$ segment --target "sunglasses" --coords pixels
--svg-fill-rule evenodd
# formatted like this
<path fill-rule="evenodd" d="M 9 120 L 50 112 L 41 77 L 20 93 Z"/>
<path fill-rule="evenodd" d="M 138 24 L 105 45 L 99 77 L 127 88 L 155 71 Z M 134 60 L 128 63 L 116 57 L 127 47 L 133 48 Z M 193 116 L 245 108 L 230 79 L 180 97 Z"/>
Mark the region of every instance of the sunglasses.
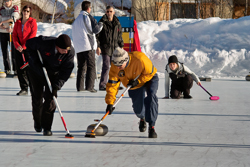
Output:
<path fill-rule="evenodd" d="M 106 13 L 112 13 L 114 11 L 106 11 Z"/>
<path fill-rule="evenodd" d="M 25 12 L 29 13 L 31 11 L 27 10 L 23 10 L 23 12 Z"/>

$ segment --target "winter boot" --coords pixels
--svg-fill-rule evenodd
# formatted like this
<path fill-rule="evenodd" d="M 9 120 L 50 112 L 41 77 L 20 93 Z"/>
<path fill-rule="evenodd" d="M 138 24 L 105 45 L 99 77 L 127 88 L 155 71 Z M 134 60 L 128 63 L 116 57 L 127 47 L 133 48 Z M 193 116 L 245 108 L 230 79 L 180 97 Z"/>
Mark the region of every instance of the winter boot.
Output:
<path fill-rule="evenodd" d="M 149 133 L 148 137 L 151 138 L 157 138 L 157 133 L 155 131 L 154 126 L 150 126 L 148 131 Z"/>
<path fill-rule="evenodd" d="M 21 90 L 15 95 L 23 96 L 24 95 L 28 95 L 28 92 L 25 90 Z"/>
<path fill-rule="evenodd" d="M 145 132 L 146 130 L 146 123 L 145 118 L 141 119 L 140 118 L 139 127 L 139 131 L 141 132 Z"/>
<path fill-rule="evenodd" d="M 184 95 L 184 97 L 182 98 L 187 99 L 191 99 L 193 97 L 189 95 Z"/>
<path fill-rule="evenodd" d="M 36 132 L 41 132 L 42 130 L 42 129 L 41 125 L 37 123 L 34 121 L 34 128 Z"/>
<path fill-rule="evenodd" d="M 43 135 L 46 136 L 52 136 L 52 134 L 51 130 L 44 130 Z"/>

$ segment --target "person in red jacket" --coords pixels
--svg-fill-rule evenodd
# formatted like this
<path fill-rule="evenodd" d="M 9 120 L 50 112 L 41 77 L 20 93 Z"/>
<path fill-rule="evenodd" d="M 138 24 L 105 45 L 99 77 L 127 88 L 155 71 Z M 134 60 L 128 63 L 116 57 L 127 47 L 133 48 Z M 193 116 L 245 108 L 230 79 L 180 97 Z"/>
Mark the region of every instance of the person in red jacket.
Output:
<path fill-rule="evenodd" d="M 28 62 L 29 56 L 27 52 L 26 51 L 26 41 L 29 39 L 36 37 L 37 29 L 37 24 L 35 19 L 31 17 L 32 8 L 31 7 L 26 5 L 27 6 L 24 6 L 21 13 L 21 17 L 15 24 L 13 32 L 13 39 L 14 45 L 16 49 L 15 51 L 16 61 L 17 73 L 20 86 L 21 90 L 16 94 L 19 95 L 27 95 L 28 93 L 28 85 L 27 68 L 21 69 L 19 68 L 24 65 L 24 61 L 22 55 L 24 53 L 25 61 Z"/>

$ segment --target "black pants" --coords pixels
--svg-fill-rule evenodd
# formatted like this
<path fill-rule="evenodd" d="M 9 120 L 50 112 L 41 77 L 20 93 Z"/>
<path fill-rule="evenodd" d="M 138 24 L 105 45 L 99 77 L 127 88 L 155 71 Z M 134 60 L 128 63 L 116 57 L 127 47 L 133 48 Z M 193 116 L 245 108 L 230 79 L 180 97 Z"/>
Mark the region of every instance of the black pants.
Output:
<path fill-rule="evenodd" d="M 99 88 L 106 87 L 106 86 L 108 79 L 109 72 L 111 59 L 111 56 L 106 55 L 102 55 L 102 62 L 103 60 L 102 69 L 101 76 L 99 86 Z"/>
<path fill-rule="evenodd" d="M 83 91 L 84 89 L 84 82 L 85 72 L 86 74 L 85 85 L 86 89 L 85 87 L 86 90 L 90 90 L 94 89 L 94 85 L 96 76 L 95 59 L 95 51 L 93 50 L 89 50 L 91 51 L 88 51 L 77 53 L 78 68 L 77 73 L 77 81 L 76 85 L 77 91 Z"/>
<path fill-rule="evenodd" d="M 175 99 L 179 99 L 182 92 L 183 92 L 184 96 L 186 96 L 190 94 L 190 89 L 192 88 L 193 84 L 193 80 L 191 76 L 192 75 L 185 75 L 185 77 L 181 77 L 175 80 L 172 80 L 170 95 L 171 98 Z"/>
<path fill-rule="evenodd" d="M 25 69 L 20 69 L 20 66 L 21 68 L 24 64 L 24 61 L 22 57 L 22 53 L 21 53 L 17 50 L 15 49 L 16 64 L 17 74 L 19 82 L 19 83 L 21 90 L 25 90 L 26 91 L 28 90 L 29 82 L 28 83 L 27 68 L 29 67 L 23 68 Z M 27 63 L 29 59 L 29 57 L 26 51 L 22 51 L 24 52 L 24 56 Z"/>
<path fill-rule="evenodd" d="M 0 37 L 1 42 L 1 46 L 3 58 L 4 68 L 5 72 L 7 70 L 10 70 L 11 68 L 10 60 L 8 56 L 8 47 L 10 39 L 9 33 L 1 33 L 1 39 Z M 12 70 L 15 71 L 16 71 L 16 67 L 14 50 L 14 45 L 12 41 L 11 43 L 11 48 L 12 52 L 11 53 L 12 65 Z"/>
<path fill-rule="evenodd" d="M 45 77 L 41 77 L 39 76 L 30 69 L 28 72 L 30 82 L 30 86 L 32 99 L 32 112 L 34 121 L 39 125 L 41 125 L 44 130 L 51 130 L 51 127 L 53 122 L 54 112 L 55 112 L 56 106 L 54 102 L 52 94 L 49 89 L 47 82 L 45 79 Z M 50 77 L 50 81 L 52 85 L 53 83 L 53 79 L 51 79 L 56 77 Z"/>

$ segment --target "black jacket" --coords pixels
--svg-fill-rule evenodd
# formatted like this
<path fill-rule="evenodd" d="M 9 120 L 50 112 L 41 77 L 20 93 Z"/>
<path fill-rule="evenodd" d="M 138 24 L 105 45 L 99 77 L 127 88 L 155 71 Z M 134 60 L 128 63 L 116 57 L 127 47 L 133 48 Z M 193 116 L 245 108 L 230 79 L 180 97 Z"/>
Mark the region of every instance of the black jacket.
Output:
<path fill-rule="evenodd" d="M 27 51 L 30 57 L 29 62 L 30 69 L 38 75 L 42 77 L 44 76 L 44 74 L 42 70 L 42 65 L 38 56 L 37 49 L 40 53 L 43 60 L 43 65 L 46 69 L 50 79 L 50 81 L 53 81 L 52 86 L 61 89 L 61 88 L 68 79 L 69 78 L 74 67 L 74 59 L 75 51 L 73 47 L 74 46 L 71 46 L 71 50 L 69 50 L 67 54 L 60 54 L 58 51 L 56 54 L 55 41 L 56 37 L 50 37 L 40 36 L 27 40 L 26 44 L 27 50 Z"/>
<path fill-rule="evenodd" d="M 120 23 L 118 19 L 114 14 L 113 18 L 113 22 L 109 21 L 107 15 L 105 14 L 100 20 L 99 22 L 103 22 L 103 28 L 101 32 L 96 36 L 97 38 L 97 43 L 99 48 L 101 48 L 101 51 L 103 55 L 107 55 L 112 56 L 114 49 L 119 46 L 119 47 L 123 47 L 124 45 L 122 37 L 122 28 Z"/>

